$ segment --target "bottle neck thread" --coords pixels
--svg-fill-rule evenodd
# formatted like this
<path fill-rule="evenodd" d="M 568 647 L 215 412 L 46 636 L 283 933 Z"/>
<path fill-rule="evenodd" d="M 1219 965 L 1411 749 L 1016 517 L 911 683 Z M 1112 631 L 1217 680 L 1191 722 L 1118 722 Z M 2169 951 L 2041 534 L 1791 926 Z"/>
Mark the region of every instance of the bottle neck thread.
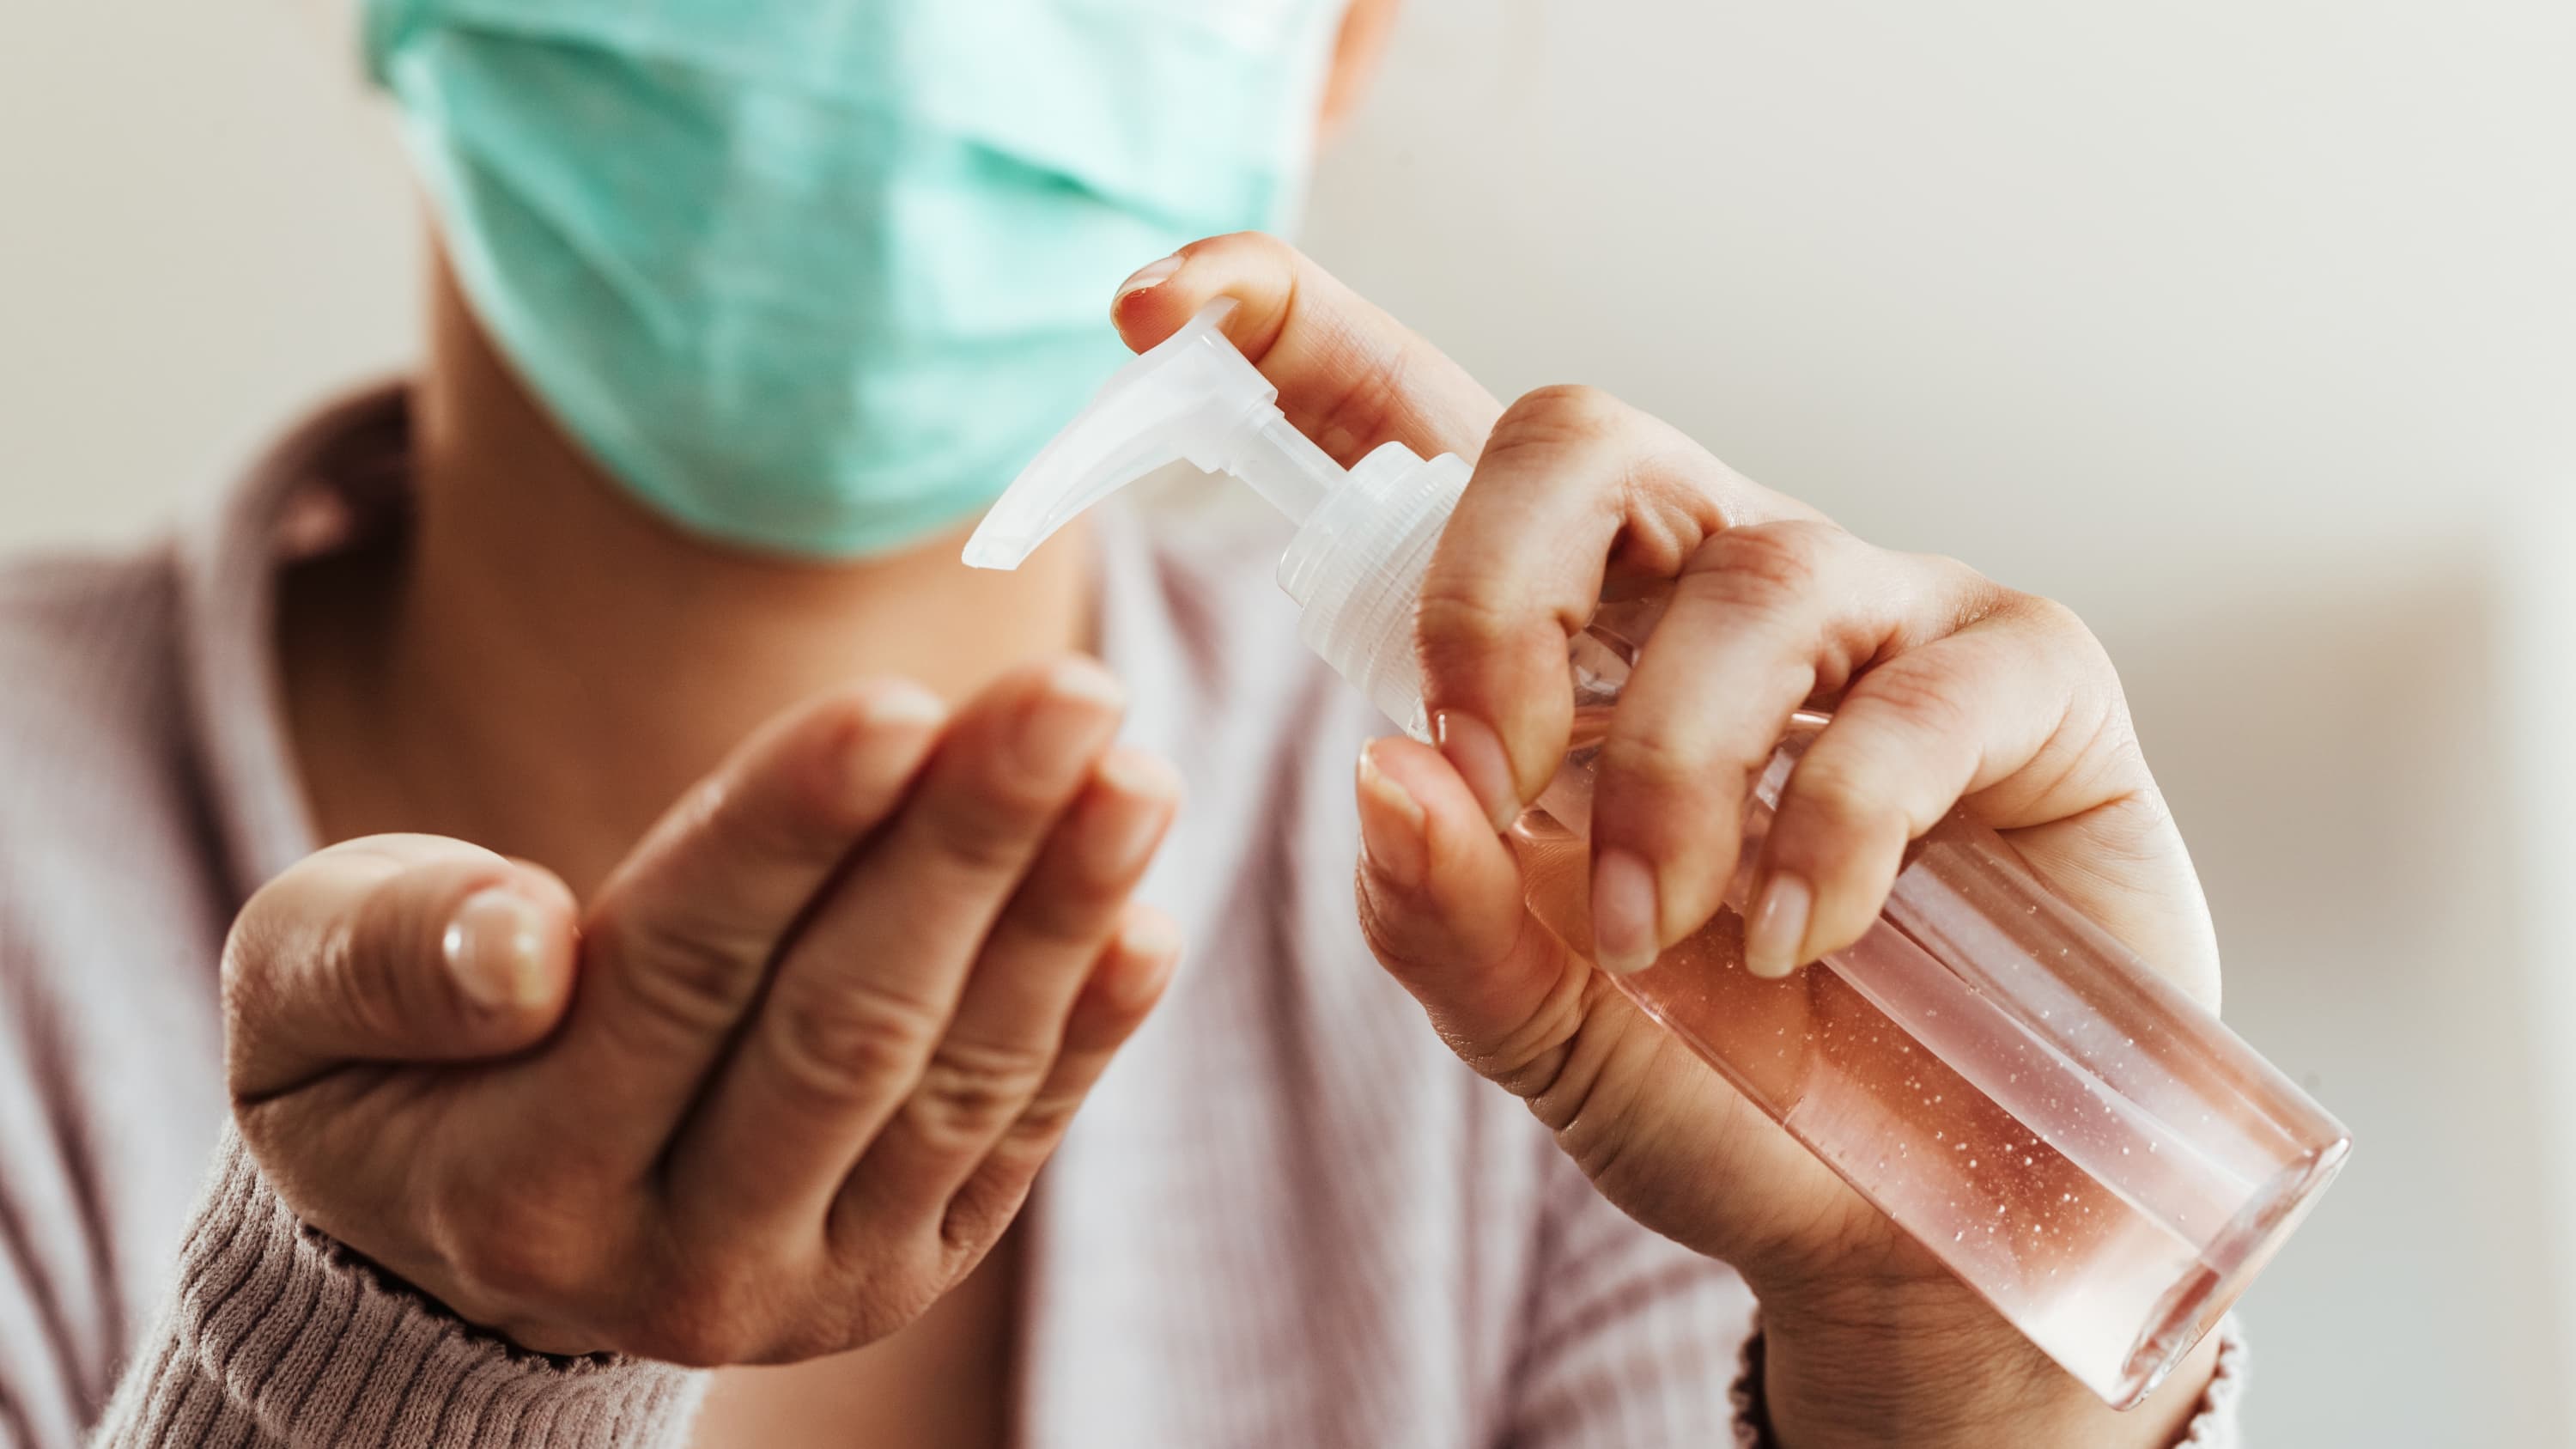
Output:
<path fill-rule="evenodd" d="M 1279 584 L 1301 608 L 1300 638 L 1308 647 L 1364 694 L 1401 728 L 1418 738 L 1428 738 L 1414 628 L 1421 586 L 1442 529 L 1453 512 L 1470 470 L 1465 460 L 1446 454 L 1427 462 L 1392 442 L 1369 454 L 1306 520 L 1280 562 Z"/>

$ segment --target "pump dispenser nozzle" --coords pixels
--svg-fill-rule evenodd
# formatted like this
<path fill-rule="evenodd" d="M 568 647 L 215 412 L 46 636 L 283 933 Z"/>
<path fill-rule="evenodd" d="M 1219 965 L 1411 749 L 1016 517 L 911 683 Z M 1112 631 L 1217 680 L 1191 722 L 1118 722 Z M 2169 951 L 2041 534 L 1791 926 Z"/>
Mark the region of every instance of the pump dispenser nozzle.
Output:
<path fill-rule="evenodd" d="M 1219 297 L 1170 338 L 1124 366 L 1103 385 L 1089 405 L 1021 472 L 970 539 L 963 558 L 974 567 L 1013 569 L 1064 523 L 1126 484 L 1175 461 L 1187 460 L 1205 472 L 1227 472 L 1249 485 L 1292 521 L 1302 523 L 1346 474 L 1331 458 L 1288 424 L 1275 404 L 1276 388 L 1243 357 L 1221 330 L 1237 304 Z"/>
<path fill-rule="evenodd" d="M 1347 471 L 1287 422 L 1276 404 L 1276 389 L 1227 339 L 1221 327 L 1236 305 L 1223 297 L 1204 307 L 1184 328 L 1114 373 L 1082 413 L 1019 474 L 968 540 L 963 561 L 980 568 L 1013 569 L 1065 523 L 1130 482 L 1178 460 L 1243 481 L 1300 528 L 1280 564 L 1279 582 L 1303 609 L 1300 638 L 1410 732 L 1426 736 L 1411 634 L 1416 596 L 1432 548 L 1470 469 L 1450 453 L 1426 462 L 1400 443 L 1386 443 Z"/>

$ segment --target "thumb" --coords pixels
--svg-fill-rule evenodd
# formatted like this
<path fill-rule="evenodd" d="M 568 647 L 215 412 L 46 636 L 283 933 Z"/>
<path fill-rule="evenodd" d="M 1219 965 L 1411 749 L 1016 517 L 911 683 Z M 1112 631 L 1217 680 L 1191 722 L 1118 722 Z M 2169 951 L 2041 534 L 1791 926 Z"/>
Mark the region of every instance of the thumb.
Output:
<path fill-rule="evenodd" d="M 549 872 L 461 842 L 427 835 L 380 835 L 337 844 L 306 858 L 257 891 L 235 922 L 224 951 L 223 976 L 230 1085 L 237 1101 L 254 1101 L 289 1091 L 338 1066 L 354 1063 L 474 1059 L 514 1052 L 545 1036 L 563 1012 L 573 979 L 576 906 L 568 890 Z"/>
<path fill-rule="evenodd" d="M 1516 1090 L 1547 1065 L 1580 1023 L 1583 991 L 1592 969 L 1534 918 L 1524 904 L 1523 860 L 1495 833 L 1483 809 L 1443 755 L 1411 740 L 1392 738 L 1373 741 L 1360 757 L 1358 791 L 1364 850 L 1358 889 L 1364 930 L 1381 963 L 1423 1004 L 1437 1030 L 1472 1067 Z M 1583 864 L 1578 847 L 1567 872 L 1550 872 L 1546 861 L 1532 861 L 1542 890 L 1552 874 L 1564 873 L 1579 891 Z"/>

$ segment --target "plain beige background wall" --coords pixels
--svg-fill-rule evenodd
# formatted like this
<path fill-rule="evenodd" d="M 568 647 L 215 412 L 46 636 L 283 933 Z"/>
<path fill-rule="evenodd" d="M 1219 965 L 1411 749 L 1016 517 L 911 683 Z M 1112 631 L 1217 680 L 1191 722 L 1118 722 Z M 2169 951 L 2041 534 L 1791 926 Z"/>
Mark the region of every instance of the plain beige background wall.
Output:
<path fill-rule="evenodd" d="M 1309 247 L 1508 393 L 1550 380 L 1596 381 L 1668 417 L 1748 471 L 1887 543 L 1952 553 L 2081 608 L 2121 659 L 2146 740 L 2201 862 L 2229 952 L 2229 1018 L 2356 1128 L 2355 1165 L 2245 1303 L 2258 1343 L 2257 1442 L 2282 1445 L 2559 1445 L 2576 1433 L 2576 974 L 2558 908 L 2576 886 L 2573 523 L 2564 502 L 2576 474 L 2576 14 L 2558 0 L 2182 0 L 2154 7 L 1702 3 L 1698 0 L 1413 0 L 1380 90 L 1319 177 Z M 355 77 L 338 0 L 19 5 L 0 57 L 0 544 L 128 540 L 205 491 L 299 404 L 409 355 L 420 247 L 398 158 Z"/>

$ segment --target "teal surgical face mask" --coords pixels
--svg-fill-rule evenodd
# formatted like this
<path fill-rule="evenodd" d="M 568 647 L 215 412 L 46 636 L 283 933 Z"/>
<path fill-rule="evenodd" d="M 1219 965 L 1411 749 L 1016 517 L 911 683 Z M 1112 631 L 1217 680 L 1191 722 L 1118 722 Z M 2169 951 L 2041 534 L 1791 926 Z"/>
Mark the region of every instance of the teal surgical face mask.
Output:
<path fill-rule="evenodd" d="M 1282 229 L 1298 207 L 1339 0 L 366 0 L 370 68 L 399 103 L 409 147 L 442 223 L 447 252 L 477 315 L 524 382 L 608 472 L 654 509 L 696 532 L 760 548 L 830 557 L 884 551 L 965 519 L 987 504 L 1123 357 L 1102 321 L 1109 289 L 1130 270 L 1192 238 L 1234 229 Z"/>

